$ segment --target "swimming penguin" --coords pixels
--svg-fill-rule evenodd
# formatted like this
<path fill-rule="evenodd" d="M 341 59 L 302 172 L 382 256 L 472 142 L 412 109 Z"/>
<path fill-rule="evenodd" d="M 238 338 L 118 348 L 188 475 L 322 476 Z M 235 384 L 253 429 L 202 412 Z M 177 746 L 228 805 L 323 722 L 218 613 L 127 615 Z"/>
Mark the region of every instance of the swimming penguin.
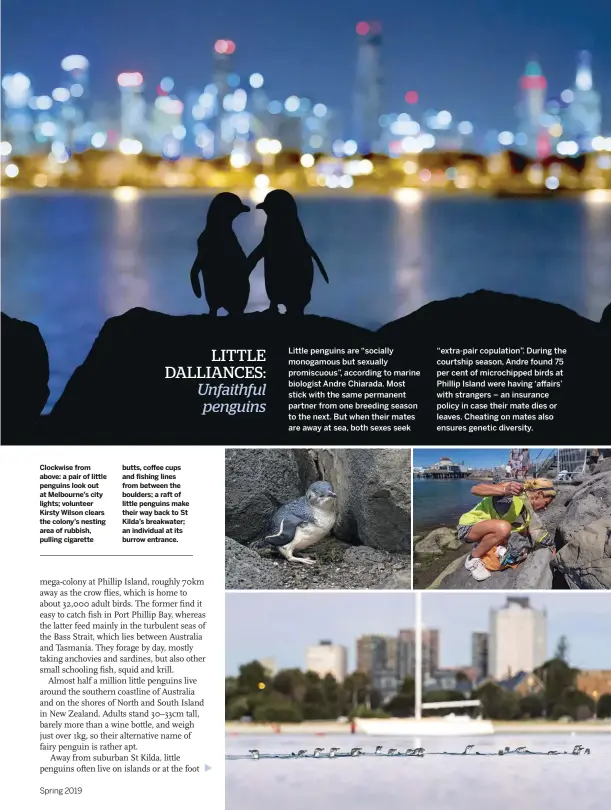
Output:
<path fill-rule="evenodd" d="M 324 481 L 312 483 L 305 496 L 283 505 L 276 511 L 270 520 L 266 531 L 265 542 L 276 547 L 287 560 L 301 562 L 307 564 L 314 564 L 315 560 L 305 557 L 295 557 L 293 552 L 307 548 L 327 536 L 332 530 L 336 520 L 336 495 L 331 484 Z"/>
<path fill-rule="evenodd" d="M 202 294 L 199 277 L 200 272 L 203 277 L 204 291 L 211 315 L 216 316 L 220 307 L 225 308 L 230 315 L 243 314 L 249 299 L 250 289 L 248 266 L 245 254 L 232 228 L 233 221 L 239 214 L 250 211 L 248 206 L 244 205 L 238 196 L 232 193 L 222 192 L 214 197 L 208 210 L 206 226 L 197 241 L 198 252 L 190 273 L 191 283 L 195 295 L 200 299 Z"/>
<path fill-rule="evenodd" d="M 325 281 L 329 284 L 329 279 L 320 259 L 306 239 L 299 217 L 295 200 L 289 192 L 282 190 L 273 190 L 266 196 L 264 201 L 255 207 L 266 212 L 267 218 L 262 241 L 247 259 L 250 273 L 260 260 L 264 259 L 266 292 L 270 301 L 269 311 L 277 312 L 280 304 L 285 305 L 287 314 L 302 314 L 310 301 L 313 281 L 313 259 L 316 263 Z"/>

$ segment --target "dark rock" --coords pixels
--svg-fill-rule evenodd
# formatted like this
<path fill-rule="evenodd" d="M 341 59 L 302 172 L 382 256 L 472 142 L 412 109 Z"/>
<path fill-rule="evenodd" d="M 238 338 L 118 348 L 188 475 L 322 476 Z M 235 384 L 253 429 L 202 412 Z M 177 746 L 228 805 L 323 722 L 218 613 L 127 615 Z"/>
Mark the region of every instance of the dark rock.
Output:
<path fill-rule="evenodd" d="M 517 569 L 508 569 L 496 572 L 492 572 L 490 577 L 482 581 L 476 581 L 463 565 L 467 555 L 455 561 L 448 567 L 449 573 L 442 572 L 433 585 L 434 589 L 469 590 L 549 590 L 552 586 L 552 576 L 550 565 L 552 558 L 551 549 L 543 548 L 533 551 Z"/>
<path fill-rule="evenodd" d="M 3 444 L 17 444 L 30 442 L 36 427 L 36 423 L 41 414 L 49 395 L 49 360 L 46 346 L 38 328 L 31 323 L 13 318 L 2 312 L 1 317 L 1 349 L 2 419 L 1 424 Z"/>
<path fill-rule="evenodd" d="M 60 443 L 150 443 L 252 445 L 286 444 L 288 435 L 288 351 L 290 347 L 347 347 L 372 345 L 377 342 L 373 333 L 350 324 L 318 316 L 289 317 L 262 313 L 216 318 L 205 315 L 171 316 L 138 307 L 106 322 L 83 364 L 76 369 L 49 416 L 49 431 Z M 166 379 L 166 367 L 199 367 L 233 365 L 212 362 L 212 350 L 241 348 L 266 349 L 265 378 L 259 379 Z M 250 399 L 253 404 L 266 403 L 265 412 L 201 414 L 204 403 L 227 405 L 245 400 L 233 395 L 217 398 L 199 395 L 199 385 L 267 384 L 266 396 Z"/>
<path fill-rule="evenodd" d="M 317 472 L 313 462 L 306 450 L 276 449 L 227 449 L 225 455 L 225 533 L 243 543 L 249 543 L 261 535 L 269 519 L 280 503 L 284 503 L 302 496 L 308 485 L 317 478 Z"/>
<path fill-rule="evenodd" d="M 557 554 L 553 562 L 555 569 L 562 574 L 571 589 L 596 589 L 607 590 L 611 589 L 611 516 L 606 516 L 590 523 L 577 530 L 565 529 L 563 534 L 568 541 Z"/>
<path fill-rule="evenodd" d="M 419 541 L 415 547 L 414 552 L 417 556 L 439 555 L 443 554 L 445 550 L 457 550 L 462 546 L 462 541 L 458 539 L 456 531 L 447 527 L 440 527 L 432 531 L 423 539 Z"/>
<path fill-rule="evenodd" d="M 246 547 L 236 541 L 226 537 L 225 541 L 226 579 L 225 588 L 241 590 L 250 589 L 264 590 L 269 589 L 276 589 L 282 587 L 282 579 L 278 564 L 260 557 L 257 552 Z"/>
<path fill-rule="evenodd" d="M 395 449 L 325 449 L 318 452 L 317 464 L 323 478 L 332 482 L 338 496 L 338 518 L 333 533 L 341 539 L 353 542 L 355 538 L 367 546 L 393 551 L 406 551 L 410 550 L 411 520 L 411 451 Z"/>
<path fill-rule="evenodd" d="M 553 562 L 553 568 L 562 574 L 571 588 L 580 589 L 611 589 L 611 487 L 611 471 L 594 474 L 575 490 L 564 517 L 559 524 L 557 534 L 561 547 Z"/>

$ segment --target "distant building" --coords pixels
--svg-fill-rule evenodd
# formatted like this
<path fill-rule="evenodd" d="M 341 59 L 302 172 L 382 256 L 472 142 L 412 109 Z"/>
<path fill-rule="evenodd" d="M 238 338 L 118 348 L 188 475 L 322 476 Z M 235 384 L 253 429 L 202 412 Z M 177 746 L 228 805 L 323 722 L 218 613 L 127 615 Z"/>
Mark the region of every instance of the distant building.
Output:
<path fill-rule="evenodd" d="M 510 678 L 497 682 L 501 688 L 514 693 L 521 697 L 540 694 L 544 692 L 544 683 L 540 678 L 533 673 L 521 672 Z"/>
<path fill-rule="evenodd" d="M 142 74 L 138 72 L 124 72 L 119 75 L 117 80 L 121 95 L 120 110 L 120 132 L 121 138 L 138 140 L 145 143 L 147 131 L 146 112 L 146 103 L 144 97 L 144 82 Z"/>
<path fill-rule="evenodd" d="M 594 88 L 590 52 L 582 51 L 579 55 L 578 59 L 573 98 L 567 110 L 566 121 L 567 136 L 577 142 L 581 151 L 590 151 L 592 147 L 592 141 L 601 134 L 602 115 L 601 110 L 601 96 Z"/>
<path fill-rule="evenodd" d="M 408 676 L 415 677 L 415 629 L 404 629 L 399 632 L 397 648 L 397 672 L 400 683 Z M 424 677 L 439 669 L 439 631 L 435 629 L 422 629 L 422 669 Z"/>
<path fill-rule="evenodd" d="M 543 117 L 546 111 L 547 89 L 547 82 L 537 61 L 532 61 L 527 64 L 524 74 L 520 80 L 522 95 L 518 108 L 520 131 L 524 144 L 522 151 L 531 158 L 543 158 L 548 156 L 550 151 L 549 136 L 543 125 Z"/>
<path fill-rule="evenodd" d="M 371 152 L 378 147 L 381 135 L 380 117 L 382 113 L 382 78 L 381 55 L 381 25 L 375 22 L 359 22 L 356 28 L 358 43 L 355 96 L 354 101 L 354 130 L 359 152 L 363 154 Z"/>
<path fill-rule="evenodd" d="M 278 670 L 275 658 L 268 657 L 259 660 L 259 662 L 264 669 L 268 676 L 272 678 L 277 674 Z"/>
<path fill-rule="evenodd" d="M 480 632 L 474 632 L 472 635 L 472 644 L 471 665 L 477 671 L 479 679 L 488 675 L 488 650 L 489 638 L 488 633 Z"/>
<path fill-rule="evenodd" d="M 323 679 L 327 674 L 331 674 L 339 682 L 344 682 L 347 672 L 347 652 L 346 648 L 340 645 L 336 645 L 327 640 L 323 640 L 318 645 L 308 646 L 306 656 L 306 670 L 317 673 Z"/>
<path fill-rule="evenodd" d="M 597 700 L 604 694 L 611 694 L 611 670 L 583 670 L 577 675 L 576 688 Z"/>
<path fill-rule="evenodd" d="M 387 656 L 387 641 L 386 637 L 378 635 L 367 635 L 358 638 L 356 643 L 357 649 L 357 670 L 370 676 L 376 671 L 386 669 L 388 665 Z"/>
<path fill-rule="evenodd" d="M 490 611 L 490 625 L 488 659 L 488 667 L 489 675 L 498 681 L 504 680 L 522 672 L 532 672 L 545 662 L 547 646 L 547 613 L 531 608 L 527 597 L 508 597 L 506 607 Z"/>
<path fill-rule="evenodd" d="M 397 694 L 400 684 L 397 675 L 396 669 L 387 668 L 377 670 L 373 672 L 371 680 L 371 688 L 379 693 L 384 703 L 392 699 Z"/>
<path fill-rule="evenodd" d="M 424 679 L 423 688 L 423 692 L 444 691 L 458 691 L 466 695 L 471 693 L 473 686 L 471 681 L 460 670 L 450 669 L 442 669 L 434 672 Z"/>

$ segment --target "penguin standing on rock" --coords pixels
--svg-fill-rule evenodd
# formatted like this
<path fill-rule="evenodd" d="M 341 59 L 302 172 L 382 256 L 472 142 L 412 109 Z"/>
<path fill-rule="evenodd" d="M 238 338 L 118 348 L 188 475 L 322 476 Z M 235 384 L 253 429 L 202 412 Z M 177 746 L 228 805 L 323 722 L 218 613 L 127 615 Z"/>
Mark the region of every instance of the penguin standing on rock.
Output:
<path fill-rule="evenodd" d="M 307 241 L 299 218 L 295 200 L 289 192 L 282 190 L 273 190 L 266 196 L 264 201 L 255 207 L 266 212 L 267 218 L 262 241 L 247 259 L 250 273 L 260 260 L 264 259 L 264 271 L 266 292 L 270 301 L 269 311 L 277 312 L 280 304 L 284 305 L 288 314 L 302 315 L 311 298 L 314 272 L 313 261 L 315 261 L 325 281 L 329 284 L 329 279 L 320 259 L 314 250 Z"/>
<path fill-rule="evenodd" d="M 287 560 L 313 565 L 315 561 L 307 557 L 296 557 L 293 552 L 303 550 L 327 536 L 334 527 L 336 519 L 336 495 L 331 484 L 324 481 L 312 483 L 304 496 L 281 506 L 270 519 L 265 536 L 265 542 L 276 547 Z"/>
<path fill-rule="evenodd" d="M 250 210 L 236 194 L 223 192 L 214 197 L 209 207 L 205 228 L 197 240 L 198 252 L 190 273 L 192 289 L 197 297 L 201 298 L 202 292 L 199 277 L 202 273 L 205 296 L 212 316 L 216 316 L 219 308 L 224 308 L 230 315 L 243 314 L 249 299 L 250 285 L 246 256 L 233 230 L 233 221 L 240 214 Z"/>

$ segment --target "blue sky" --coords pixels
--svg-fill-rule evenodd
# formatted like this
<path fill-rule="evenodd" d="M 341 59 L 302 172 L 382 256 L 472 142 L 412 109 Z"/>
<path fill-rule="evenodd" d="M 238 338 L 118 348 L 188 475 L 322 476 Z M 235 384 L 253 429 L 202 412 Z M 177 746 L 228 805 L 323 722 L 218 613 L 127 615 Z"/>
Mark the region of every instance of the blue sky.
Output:
<path fill-rule="evenodd" d="M 274 658 L 278 667 L 304 667 L 306 647 L 326 638 L 349 649 L 349 668 L 355 667 L 355 639 L 360 635 L 371 633 L 394 635 L 399 629 L 413 627 L 414 595 L 409 593 L 321 593 L 311 592 L 231 593 L 226 594 L 226 657 L 228 674 L 235 674 L 240 664 L 259 658 Z M 569 642 L 569 658 L 572 665 L 584 669 L 611 669 L 611 647 L 609 640 L 611 609 L 610 595 L 606 592 L 584 593 L 559 593 L 529 594 L 532 607 L 546 610 L 548 615 L 548 655 L 553 655 L 559 636 L 566 635 Z M 439 629 L 441 636 L 441 665 L 446 666 L 470 665 L 471 632 L 489 630 L 489 609 L 504 606 L 508 594 L 481 593 L 423 593 L 423 620 L 429 627 Z"/>
<path fill-rule="evenodd" d="M 413 451 L 413 460 L 414 466 L 428 466 L 436 462 L 443 456 L 447 456 L 457 463 L 463 463 L 474 468 L 488 468 L 507 465 L 510 449 L 506 448 L 498 449 L 464 449 L 455 447 L 448 449 L 425 449 Z M 531 461 L 535 459 L 541 448 L 530 448 Z"/>

